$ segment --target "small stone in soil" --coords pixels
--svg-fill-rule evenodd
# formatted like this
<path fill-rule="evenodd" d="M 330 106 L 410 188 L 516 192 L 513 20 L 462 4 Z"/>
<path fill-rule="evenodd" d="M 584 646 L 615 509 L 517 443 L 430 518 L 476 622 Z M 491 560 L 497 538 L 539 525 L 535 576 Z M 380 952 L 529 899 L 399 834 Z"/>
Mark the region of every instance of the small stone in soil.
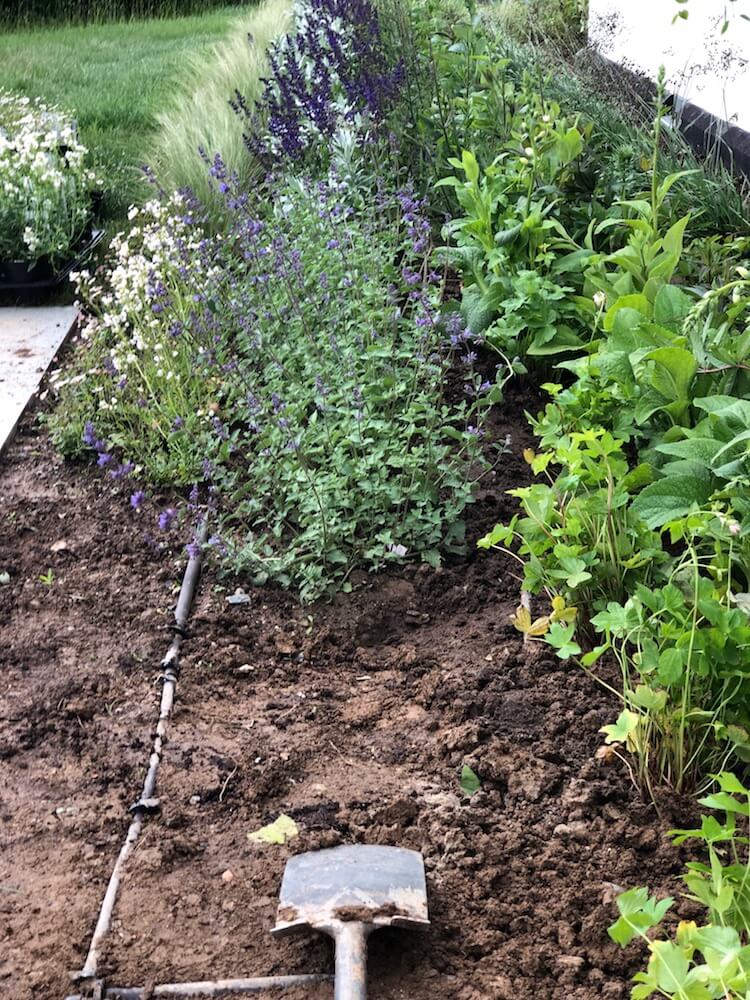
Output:
<path fill-rule="evenodd" d="M 237 588 L 234 593 L 226 598 L 227 603 L 231 605 L 241 605 L 250 603 L 252 598 L 241 588 Z"/>

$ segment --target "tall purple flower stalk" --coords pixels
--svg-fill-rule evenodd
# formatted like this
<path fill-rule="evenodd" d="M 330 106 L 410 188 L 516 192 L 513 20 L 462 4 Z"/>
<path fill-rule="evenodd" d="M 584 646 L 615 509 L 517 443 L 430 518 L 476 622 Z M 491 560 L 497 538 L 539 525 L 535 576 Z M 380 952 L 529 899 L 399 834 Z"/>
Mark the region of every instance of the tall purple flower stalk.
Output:
<path fill-rule="evenodd" d="M 339 128 L 361 116 L 376 124 L 382 122 L 398 94 L 404 71 L 402 63 L 392 65 L 385 46 L 377 9 L 372 0 L 304 0 L 296 6 L 296 33 L 282 38 L 272 47 L 269 56 L 270 75 L 266 78 L 261 100 L 252 109 L 238 91 L 232 104 L 236 112 L 247 119 L 250 129 L 245 141 L 255 155 L 279 154 L 293 161 L 302 160 L 313 141 L 332 137 Z"/>

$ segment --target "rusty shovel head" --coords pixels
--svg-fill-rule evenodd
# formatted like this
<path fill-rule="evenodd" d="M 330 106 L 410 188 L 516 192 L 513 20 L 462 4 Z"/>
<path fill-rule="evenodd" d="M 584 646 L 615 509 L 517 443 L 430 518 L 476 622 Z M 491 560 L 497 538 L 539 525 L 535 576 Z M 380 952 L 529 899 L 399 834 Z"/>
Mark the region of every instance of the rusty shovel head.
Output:
<path fill-rule="evenodd" d="M 282 882 L 275 934 L 284 934 L 299 928 L 309 927 L 329 931 L 339 924 L 353 921 L 377 927 L 424 927 L 429 925 L 425 871 L 421 854 L 415 851 L 394 847 L 353 845 L 302 854 L 292 857 L 287 864 Z"/>

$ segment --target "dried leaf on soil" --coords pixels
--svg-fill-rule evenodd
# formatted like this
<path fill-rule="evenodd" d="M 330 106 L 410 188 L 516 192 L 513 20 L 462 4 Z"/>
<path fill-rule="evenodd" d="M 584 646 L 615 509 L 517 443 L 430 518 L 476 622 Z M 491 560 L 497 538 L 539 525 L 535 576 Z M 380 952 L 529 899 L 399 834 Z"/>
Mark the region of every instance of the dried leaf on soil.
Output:
<path fill-rule="evenodd" d="M 286 842 L 299 834 L 299 828 L 293 819 L 285 814 L 281 814 L 274 822 L 248 834 L 248 840 L 255 843 L 284 845 Z"/>

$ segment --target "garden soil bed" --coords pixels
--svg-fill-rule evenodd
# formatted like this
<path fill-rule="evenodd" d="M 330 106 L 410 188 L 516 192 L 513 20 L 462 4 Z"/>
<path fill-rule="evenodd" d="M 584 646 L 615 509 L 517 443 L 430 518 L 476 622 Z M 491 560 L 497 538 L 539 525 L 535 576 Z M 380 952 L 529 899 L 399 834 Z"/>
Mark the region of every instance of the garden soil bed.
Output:
<path fill-rule="evenodd" d="M 252 591 L 249 605 L 228 605 L 226 583 L 207 570 L 198 599 L 160 783 L 163 813 L 148 822 L 122 886 L 102 969 L 111 984 L 330 970 L 330 945 L 320 937 L 275 941 L 270 935 L 282 870 L 289 853 L 352 841 L 401 845 L 424 853 L 433 925 L 427 934 L 384 931 L 371 940 L 371 994 L 375 999 L 452 1000 L 624 997 L 640 956 L 622 953 L 606 938 L 618 886 L 647 883 L 658 893 L 673 892 L 682 861 L 662 831 L 687 819 L 687 804 L 674 800 L 661 819 L 636 794 L 623 767 L 598 761 L 599 727 L 616 715 L 616 705 L 579 668 L 563 665 L 539 645 L 525 645 L 509 622 L 519 592 L 514 563 L 498 554 L 479 553 L 440 571 L 417 569 L 362 581 L 354 593 L 309 610 L 273 590 Z M 11 576 L 0 592 L 0 988 L 3 1000 L 51 1000 L 68 992 L 67 972 L 82 963 L 107 878 L 127 825 L 127 807 L 139 793 L 157 709 L 159 662 L 168 644 L 170 615 L 185 558 L 178 545 L 166 553 L 143 541 L 156 510 L 137 515 L 99 472 L 63 464 L 29 417 L 0 465 L 0 569 Z M 503 488 L 524 481 L 526 432 L 519 423 L 509 426 L 512 452 L 469 516 L 472 540 L 513 507 Z M 287 846 L 253 846 L 246 835 L 283 812 L 295 818 L 302 833 Z M 481 776 L 483 789 L 470 799 L 462 794 L 458 777 L 465 762 Z M 331 990 L 321 987 L 285 996 L 322 1000 Z M 524 400 L 508 404 L 520 421 Z"/>

